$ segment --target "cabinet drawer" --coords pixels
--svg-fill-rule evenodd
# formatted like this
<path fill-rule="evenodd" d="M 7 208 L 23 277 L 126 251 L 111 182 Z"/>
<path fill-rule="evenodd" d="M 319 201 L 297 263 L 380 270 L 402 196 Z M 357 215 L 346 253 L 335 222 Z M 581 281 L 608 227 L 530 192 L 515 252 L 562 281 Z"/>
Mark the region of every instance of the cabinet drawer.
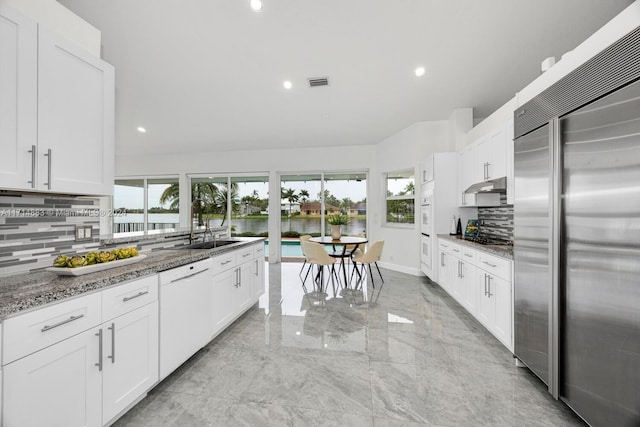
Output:
<path fill-rule="evenodd" d="M 468 263 L 475 265 L 477 264 L 477 251 L 473 249 L 465 247 L 463 247 L 462 250 L 462 260 Z"/>
<path fill-rule="evenodd" d="M 227 270 L 236 266 L 236 251 L 231 251 L 229 252 L 215 256 L 211 258 L 213 273 L 215 275 L 222 272 Z"/>
<path fill-rule="evenodd" d="M 260 242 L 260 243 L 253 246 L 254 250 L 253 258 L 258 258 L 264 256 L 265 254 L 265 247 L 264 242 Z"/>
<path fill-rule="evenodd" d="M 452 247 L 456 245 L 450 241 L 446 240 L 438 239 L 439 249 L 441 252 L 452 253 Z"/>
<path fill-rule="evenodd" d="M 451 247 L 451 254 L 455 256 L 457 258 L 462 258 L 463 248 L 463 247 L 457 244 L 452 244 Z"/>
<path fill-rule="evenodd" d="M 101 292 L 92 294 L 69 300 L 14 317 L 4 320 L 3 365 L 75 335 L 101 323 Z"/>
<path fill-rule="evenodd" d="M 154 274 L 145 278 L 137 279 L 121 285 L 103 291 L 102 295 L 102 318 L 104 322 L 126 313 L 143 306 L 158 299 L 158 276 Z"/>
<path fill-rule="evenodd" d="M 254 250 L 253 246 L 249 246 L 249 247 L 242 248 L 238 250 L 236 259 L 238 264 L 241 264 L 248 261 L 252 260 L 254 257 Z"/>
<path fill-rule="evenodd" d="M 494 275 L 502 278 L 511 283 L 511 268 L 512 264 L 511 260 L 499 257 L 482 252 L 478 252 L 478 260 L 477 265 L 482 269 Z"/>
<path fill-rule="evenodd" d="M 212 268 L 211 259 L 207 259 L 195 262 L 178 267 L 159 273 L 159 282 L 161 285 L 170 283 L 176 280 L 183 279 L 191 275 L 197 274 L 201 272 Z"/>

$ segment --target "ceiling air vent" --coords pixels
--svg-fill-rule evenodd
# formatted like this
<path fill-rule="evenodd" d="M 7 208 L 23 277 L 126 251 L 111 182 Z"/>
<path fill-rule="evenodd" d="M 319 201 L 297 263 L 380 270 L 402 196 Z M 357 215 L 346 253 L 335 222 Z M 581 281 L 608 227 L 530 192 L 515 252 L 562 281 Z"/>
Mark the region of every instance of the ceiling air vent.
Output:
<path fill-rule="evenodd" d="M 308 78 L 309 85 L 311 88 L 319 86 L 326 86 L 329 84 L 328 79 L 327 77 L 321 77 L 319 78 Z"/>

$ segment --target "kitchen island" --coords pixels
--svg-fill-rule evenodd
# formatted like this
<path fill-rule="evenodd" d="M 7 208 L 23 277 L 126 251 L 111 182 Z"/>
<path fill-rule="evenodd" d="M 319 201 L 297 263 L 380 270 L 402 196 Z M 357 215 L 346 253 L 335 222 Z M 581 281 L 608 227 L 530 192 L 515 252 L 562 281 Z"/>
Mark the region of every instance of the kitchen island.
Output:
<path fill-rule="evenodd" d="M 2 424 L 23 426 L 66 425 L 108 426 L 138 402 L 156 385 L 254 305 L 265 292 L 264 238 L 235 238 L 213 249 L 195 249 L 190 245 L 148 251 L 135 262 L 77 276 L 59 276 L 56 272 L 39 271 L 0 279 L 1 358 L 0 387 L 2 394 Z"/>

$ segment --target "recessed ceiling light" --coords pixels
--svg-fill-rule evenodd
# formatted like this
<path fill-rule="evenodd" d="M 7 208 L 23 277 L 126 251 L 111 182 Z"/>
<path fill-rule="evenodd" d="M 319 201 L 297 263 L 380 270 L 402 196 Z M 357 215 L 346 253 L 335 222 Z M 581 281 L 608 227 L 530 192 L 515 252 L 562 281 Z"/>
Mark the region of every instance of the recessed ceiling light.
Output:
<path fill-rule="evenodd" d="M 292 84 L 290 80 L 289 82 L 288 80 L 283 82 L 283 85 L 285 89 L 290 89 L 292 88 Z"/>
<path fill-rule="evenodd" d="M 137 128 L 138 132 L 142 133 L 146 133 L 147 132 L 146 128 L 142 127 L 139 127 Z"/>
<path fill-rule="evenodd" d="M 250 0 L 250 6 L 253 11 L 257 12 L 261 11 L 262 7 L 262 1 L 260 0 Z"/>
<path fill-rule="evenodd" d="M 419 67 L 415 69 L 415 75 L 418 77 L 420 77 L 424 75 L 425 73 L 425 68 L 423 67 Z"/>

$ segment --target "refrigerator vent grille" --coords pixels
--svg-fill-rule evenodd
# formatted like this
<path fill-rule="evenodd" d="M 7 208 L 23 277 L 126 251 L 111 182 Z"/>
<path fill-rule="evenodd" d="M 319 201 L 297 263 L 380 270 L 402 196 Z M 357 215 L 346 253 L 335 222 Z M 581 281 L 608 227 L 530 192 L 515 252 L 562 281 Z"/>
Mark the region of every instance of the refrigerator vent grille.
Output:
<path fill-rule="evenodd" d="M 543 125 L 553 118 L 562 116 L 635 80 L 640 78 L 640 26 L 586 62 L 518 109 L 514 112 L 515 132 L 515 138 L 519 137 Z"/>

